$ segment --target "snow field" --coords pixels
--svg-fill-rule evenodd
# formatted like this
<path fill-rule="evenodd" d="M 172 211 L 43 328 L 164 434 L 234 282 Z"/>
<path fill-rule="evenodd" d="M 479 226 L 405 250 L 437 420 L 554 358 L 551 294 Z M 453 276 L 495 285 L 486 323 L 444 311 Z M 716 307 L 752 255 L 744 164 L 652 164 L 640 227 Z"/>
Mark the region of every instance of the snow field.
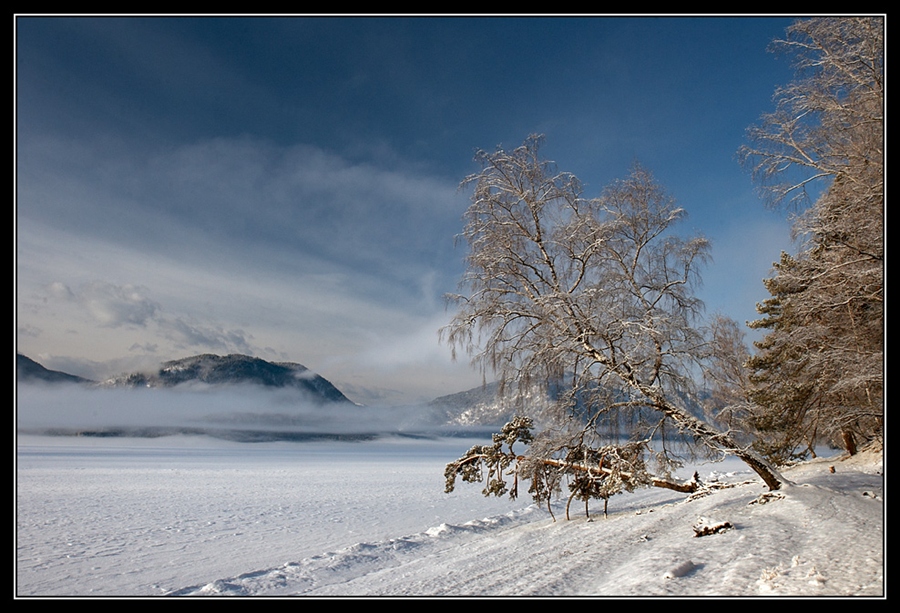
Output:
<path fill-rule="evenodd" d="M 526 498 L 515 501 L 483 497 L 478 486 L 460 483 L 453 494 L 443 493 L 443 466 L 472 443 L 461 439 L 396 439 L 357 443 L 227 443 L 204 438 L 174 437 L 170 440 L 19 437 L 17 476 L 17 596 L 101 595 L 191 597 L 390 596 L 621 596 L 640 597 L 717 596 L 884 596 L 883 475 L 880 461 L 820 460 L 785 471 L 794 484 L 773 495 L 739 463 L 699 467 L 702 478 L 732 485 L 694 497 L 656 488 L 612 497 L 608 519 L 595 504 L 588 522 L 580 505 L 572 504 L 572 521 L 564 520 L 564 499 L 554 506 L 557 522 Z M 701 520 L 713 524 L 727 522 L 732 527 L 698 538 L 693 528 Z"/>

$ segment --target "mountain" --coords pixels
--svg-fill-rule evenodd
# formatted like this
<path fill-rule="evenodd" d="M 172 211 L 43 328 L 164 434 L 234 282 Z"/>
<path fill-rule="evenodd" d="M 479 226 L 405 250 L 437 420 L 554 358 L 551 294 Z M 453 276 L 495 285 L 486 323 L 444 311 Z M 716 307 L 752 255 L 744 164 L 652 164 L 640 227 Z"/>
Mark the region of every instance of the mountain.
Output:
<path fill-rule="evenodd" d="M 17 380 L 21 381 L 55 383 L 71 383 L 88 384 L 93 383 L 91 380 L 80 377 L 59 371 L 50 370 L 33 360 L 17 352 L 16 359 Z"/>
<path fill-rule="evenodd" d="M 498 383 L 491 383 L 468 390 L 439 397 L 429 402 L 428 407 L 438 422 L 454 425 L 492 425 L 505 422 L 505 412 L 501 407 L 497 397 Z"/>
<path fill-rule="evenodd" d="M 313 398 L 323 402 L 352 402 L 329 381 L 300 364 L 289 362 L 269 362 L 262 359 L 240 354 L 221 356 L 213 354 L 203 354 L 163 363 L 156 373 L 130 373 L 102 382 L 102 387 L 169 387 L 192 382 L 198 382 L 214 385 L 254 384 L 269 387 L 292 387 L 308 392 Z"/>
<path fill-rule="evenodd" d="M 507 422 L 520 411 L 519 407 L 523 404 L 530 406 L 535 414 L 550 404 L 551 396 L 546 387 L 537 385 L 528 393 L 517 400 L 514 393 L 500 397 L 498 383 L 494 382 L 468 390 L 436 398 L 428 404 L 432 414 L 439 423 L 461 426 L 498 426 Z"/>

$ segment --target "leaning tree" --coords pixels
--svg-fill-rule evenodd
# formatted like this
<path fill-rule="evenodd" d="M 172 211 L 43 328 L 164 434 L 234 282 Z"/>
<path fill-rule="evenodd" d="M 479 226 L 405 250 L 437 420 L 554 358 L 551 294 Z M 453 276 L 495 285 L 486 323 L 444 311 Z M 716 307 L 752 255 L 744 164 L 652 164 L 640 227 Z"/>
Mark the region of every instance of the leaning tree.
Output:
<path fill-rule="evenodd" d="M 520 479 L 531 481 L 530 490 L 536 500 L 548 500 L 565 475 L 575 499 L 601 498 L 640 485 L 658 485 L 691 492 L 697 484 L 673 482 L 670 471 L 680 463 L 671 443 L 678 439 L 712 455 L 733 454 L 749 465 L 772 490 L 786 482 L 767 462 L 730 432 L 716 429 L 698 417 L 694 380 L 709 347 L 697 324 L 703 306 L 692 290 L 698 280 L 697 269 L 707 256 L 708 242 L 700 237 L 682 238 L 671 230 L 685 214 L 644 169 L 636 165 L 629 177 L 611 184 L 597 199 L 584 198 L 578 179 L 538 156 L 542 138 L 534 135 L 513 151 L 478 152 L 481 171 L 467 178 L 461 185 L 474 187 L 461 237 L 468 243 L 467 270 L 461 284 L 462 293 L 449 297 L 459 308 L 442 333 L 455 352 L 462 348 L 482 370 L 496 376 L 502 390 L 531 391 L 536 384 L 552 386 L 556 401 L 550 414 L 529 415 L 527 410 L 494 437 L 493 445 L 476 446 L 446 469 L 447 490 L 452 491 L 457 477 L 465 481 L 486 480 L 485 495 L 516 494 Z M 529 445 L 526 454 L 512 448 L 519 442 Z"/>

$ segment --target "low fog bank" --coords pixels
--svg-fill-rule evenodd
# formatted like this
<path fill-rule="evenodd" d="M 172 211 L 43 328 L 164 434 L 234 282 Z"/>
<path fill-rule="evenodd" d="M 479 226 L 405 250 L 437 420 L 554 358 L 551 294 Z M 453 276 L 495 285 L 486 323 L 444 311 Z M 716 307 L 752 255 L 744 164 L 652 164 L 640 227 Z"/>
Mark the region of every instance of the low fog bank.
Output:
<path fill-rule="evenodd" d="M 298 390 L 280 388 L 273 390 L 256 386 L 217 388 L 199 385 L 171 388 L 99 389 L 68 385 L 50 385 L 19 383 L 17 387 L 16 420 L 17 432 L 27 434 L 101 436 L 141 436 L 154 437 L 178 434 L 203 434 L 231 440 L 245 441 L 339 439 L 366 440 L 389 434 L 413 436 L 468 436 L 488 432 L 490 428 L 467 428 L 444 425 L 432 409 L 425 406 L 387 407 L 363 407 L 347 403 L 315 403 Z"/>

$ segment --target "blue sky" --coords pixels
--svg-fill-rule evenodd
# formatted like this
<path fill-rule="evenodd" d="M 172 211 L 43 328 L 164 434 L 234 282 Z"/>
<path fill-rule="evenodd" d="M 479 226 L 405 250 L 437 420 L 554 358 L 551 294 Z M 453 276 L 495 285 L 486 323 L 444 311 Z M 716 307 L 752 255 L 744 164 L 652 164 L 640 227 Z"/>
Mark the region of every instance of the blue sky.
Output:
<path fill-rule="evenodd" d="M 788 213 L 766 210 L 736 156 L 747 128 L 772 108 L 772 93 L 793 78 L 788 59 L 766 51 L 793 20 L 792 16 L 526 17 L 20 17 L 16 18 L 16 349 L 52 368 L 96 378 L 199 353 L 247 353 L 271 360 L 300 362 L 326 377 L 353 399 L 368 404 L 412 403 L 473 387 L 482 379 L 463 359 L 454 364 L 437 331 L 451 319 L 442 295 L 454 291 L 463 270 L 464 248 L 453 244 L 469 199 L 457 185 L 475 170 L 474 150 L 517 147 L 531 133 L 545 134 L 544 155 L 585 183 L 585 196 L 594 196 L 640 161 L 689 213 L 681 230 L 710 238 L 713 262 L 704 269 L 701 293 L 709 312 L 720 312 L 742 322 L 756 318 L 754 305 L 767 296 L 762 283 L 781 250 L 791 250 Z"/>

